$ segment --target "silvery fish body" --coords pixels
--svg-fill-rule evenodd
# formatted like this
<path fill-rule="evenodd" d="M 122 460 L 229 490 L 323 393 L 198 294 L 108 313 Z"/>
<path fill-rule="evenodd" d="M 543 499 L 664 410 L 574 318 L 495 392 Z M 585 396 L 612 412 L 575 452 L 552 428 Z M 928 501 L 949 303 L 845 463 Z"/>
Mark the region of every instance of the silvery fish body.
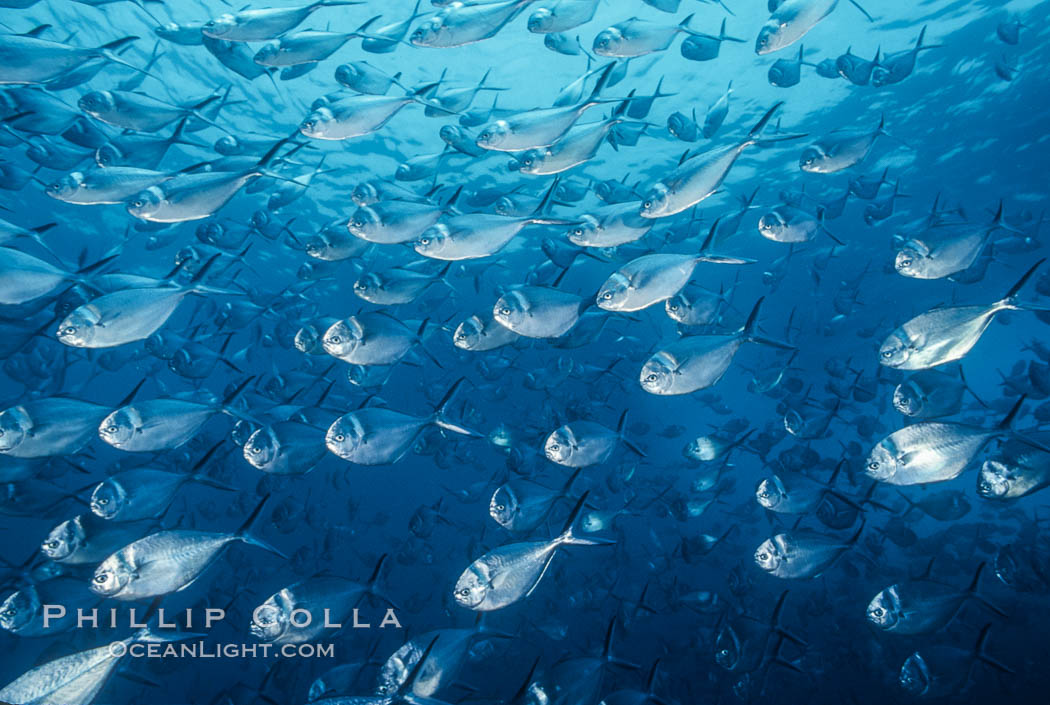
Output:
<path fill-rule="evenodd" d="M 111 410 L 93 403 L 60 397 L 55 397 L 28 401 L 18 406 L 0 412 L 0 453 L 21 458 L 34 458 L 76 453 L 86 445 L 97 430 L 99 423 Z"/>
<path fill-rule="evenodd" d="M 328 354 L 346 362 L 359 365 L 392 365 L 399 361 L 414 347 L 420 342 L 418 336 L 400 321 L 382 312 L 358 314 L 333 324 L 325 333 L 322 343 L 325 350 Z"/>
<path fill-rule="evenodd" d="M 728 369 L 736 353 L 746 339 L 740 334 L 727 335 L 688 336 L 659 350 L 646 361 L 640 373 L 640 383 L 643 389 L 651 394 L 664 395 L 688 394 L 712 386 L 718 382 Z"/>
<path fill-rule="evenodd" d="M 755 54 L 763 55 L 780 50 L 796 42 L 803 37 L 834 10 L 839 0 L 787 0 L 777 6 L 769 20 L 761 29 L 756 41 Z"/>
<path fill-rule="evenodd" d="M 465 350 L 480 352 L 491 350 L 513 343 L 521 337 L 515 332 L 499 323 L 490 315 L 474 315 L 461 322 L 456 328 L 453 334 L 453 342 L 455 347 Z"/>
<path fill-rule="evenodd" d="M 168 530 L 155 533 L 133 542 L 105 559 L 95 570 L 90 589 L 101 596 L 124 601 L 143 600 L 165 595 L 187 588 L 214 562 L 226 547 L 235 542 L 244 542 L 273 550 L 248 534 L 228 534 L 186 530 Z"/>
<path fill-rule="evenodd" d="M 953 423 L 931 422 L 920 422 L 894 432 L 880 442 L 869 455 L 865 472 L 875 480 L 901 486 L 939 482 L 953 479 L 959 475 L 991 439 L 1005 434 L 1001 429 L 989 429 Z"/>
<path fill-rule="evenodd" d="M 800 530 L 790 533 L 778 534 L 762 543 L 755 552 L 755 561 L 758 566 L 775 577 L 786 579 L 802 579 L 816 577 L 823 573 L 852 545 L 852 541 L 845 541 L 807 530 Z"/>
<path fill-rule="evenodd" d="M 1035 447 L 1032 443 L 1016 439 L 1007 439 L 982 465 L 977 477 L 977 491 L 980 496 L 986 499 L 1003 501 L 1014 500 L 1050 486 L 1050 451 L 1043 450 L 1050 441 L 1050 433 L 1032 433 L 1027 437 L 1044 448 Z"/>
<path fill-rule="evenodd" d="M 530 595 L 538 585 L 559 548 L 568 545 L 599 545 L 599 541 L 574 537 L 570 529 L 551 541 L 522 542 L 505 545 L 486 553 L 471 564 L 458 579 L 453 592 L 453 597 L 459 605 L 475 611 L 491 611 L 501 609 Z"/>
<path fill-rule="evenodd" d="M 175 448 L 189 441 L 211 417 L 223 410 L 216 404 L 176 399 L 157 399 L 132 403 L 113 412 L 102 421 L 98 429 L 101 439 L 117 449 L 130 452 L 154 451 Z"/>
<path fill-rule="evenodd" d="M 523 286 L 506 293 L 497 300 L 493 310 L 493 318 L 500 324 L 521 336 L 532 338 L 556 338 L 568 332 L 578 322 L 583 305 L 583 298 L 577 295 L 550 288 L 535 286 Z"/>
<path fill-rule="evenodd" d="M 43 554 L 57 563 L 69 565 L 89 565 L 99 563 L 115 551 L 146 534 L 152 526 L 153 521 L 110 522 L 91 513 L 79 515 L 56 526 L 43 541 L 40 547 Z"/>
<path fill-rule="evenodd" d="M 283 644 L 296 644 L 314 641 L 324 634 L 334 632 L 327 624 L 345 624 L 360 600 L 369 590 L 368 586 L 335 576 L 316 576 L 282 589 L 253 610 L 250 631 L 253 637 L 266 643 Z M 310 615 L 310 623 L 306 624 L 305 612 Z"/>
<path fill-rule="evenodd" d="M 148 338 L 161 327 L 174 312 L 185 297 L 192 293 L 194 289 L 164 286 L 155 288 L 136 288 L 104 294 L 80 306 L 62 320 L 58 327 L 57 336 L 60 342 L 72 347 L 85 348 L 109 348 Z"/>

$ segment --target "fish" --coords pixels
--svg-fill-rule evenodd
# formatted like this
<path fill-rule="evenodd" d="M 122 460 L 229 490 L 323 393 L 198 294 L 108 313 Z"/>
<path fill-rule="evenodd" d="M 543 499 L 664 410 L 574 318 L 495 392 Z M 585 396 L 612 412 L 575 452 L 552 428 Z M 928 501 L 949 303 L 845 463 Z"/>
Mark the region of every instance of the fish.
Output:
<path fill-rule="evenodd" d="M 80 48 L 26 34 L 1 33 L 0 38 L 0 84 L 9 85 L 31 85 L 49 83 L 86 62 L 95 59 L 126 66 L 138 71 L 138 69 L 114 53 L 139 38 L 134 36 L 123 37 L 94 48 Z"/>
<path fill-rule="evenodd" d="M 582 313 L 589 305 L 581 296 L 553 288 L 537 286 L 520 286 L 498 297 L 493 309 L 493 320 L 520 336 L 531 338 L 558 338 L 569 332 L 579 320 Z"/>
<path fill-rule="evenodd" d="M 640 56 L 668 49 L 678 34 L 685 34 L 702 37 L 708 36 L 689 27 L 694 15 L 690 15 L 676 26 L 664 25 L 637 18 L 632 18 L 616 24 L 598 33 L 593 42 L 592 50 L 595 55 L 613 58 L 627 58 Z"/>
<path fill-rule="evenodd" d="M 850 132 L 833 132 L 803 151 L 799 163 L 801 170 L 808 173 L 827 174 L 835 173 L 858 165 L 869 156 L 877 139 L 888 134 L 885 129 L 885 120 L 883 116 L 874 131 L 854 133 Z"/>
<path fill-rule="evenodd" d="M 909 655 L 900 668 L 898 679 L 900 687 L 911 696 L 933 698 L 953 696 L 965 689 L 975 662 L 980 661 L 1005 674 L 1013 674 L 1014 670 L 985 653 L 985 645 L 991 624 L 987 624 L 981 631 L 975 647 L 968 649 L 948 645 L 923 647 Z"/>
<path fill-rule="evenodd" d="M 409 38 L 411 44 L 418 47 L 437 48 L 449 48 L 470 45 L 493 37 L 523 9 L 536 0 L 497 0 L 487 3 L 472 3 L 454 2 L 448 5 L 414 29 Z"/>
<path fill-rule="evenodd" d="M 893 331 L 881 344 L 879 352 L 879 362 L 886 367 L 907 370 L 920 370 L 929 369 L 965 357 L 979 341 L 998 313 L 1009 310 L 1024 311 L 1042 311 L 1042 307 L 1018 301 L 1017 296 L 1026 283 L 1045 260 L 1040 260 L 1031 267 L 1006 294 L 1002 299 L 989 305 L 952 306 L 933 309 L 911 319 Z"/>
<path fill-rule="evenodd" d="M 792 349 L 787 345 L 762 336 L 757 332 L 757 315 L 763 300 L 759 298 L 752 310 L 745 325 L 735 333 L 724 335 L 708 335 L 688 336 L 659 350 L 644 363 L 639 376 L 640 385 L 648 393 L 662 396 L 688 394 L 713 386 L 724 376 L 740 346 L 746 342 L 754 342 L 786 349 Z"/>
<path fill-rule="evenodd" d="M 279 644 L 300 644 L 317 640 L 323 633 L 334 631 L 325 625 L 345 624 L 361 601 L 367 597 L 377 595 L 376 585 L 386 559 L 385 555 L 380 558 L 370 579 L 363 584 L 349 579 L 331 575 L 317 575 L 285 587 L 269 597 L 252 611 L 252 619 L 249 630 L 253 637 L 264 643 Z M 309 620 L 304 620 L 304 615 L 311 615 Z"/>
<path fill-rule="evenodd" d="M 181 633 L 159 633 L 147 627 L 118 642 L 123 648 L 118 649 L 109 644 L 78 652 L 49 661 L 27 671 L 0 690 L 0 699 L 30 705 L 40 705 L 44 703 L 59 702 L 71 705 L 90 705 L 133 644 L 164 643 L 200 638 L 199 634 Z"/>
<path fill-rule="evenodd" d="M 755 43 L 755 54 L 764 55 L 778 51 L 797 42 L 830 14 L 838 4 L 838 0 L 787 0 L 776 5 L 768 22 L 761 28 Z M 849 0 L 871 23 L 875 20 L 854 0 Z"/>
<path fill-rule="evenodd" d="M 189 484 L 198 484 L 226 491 L 237 491 L 203 474 L 202 469 L 209 461 L 219 446 L 214 446 L 196 465 L 190 473 L 178 473 L 148 468 L 136 468 L 115 473 L 93 488 L 90 498 L 90 509 L 95 516 L 108 521 L 125 522 L 160 518 L 168 509 L 175 496 L 181 488 Z"/>
<path fill-rule="evenodd" d="M 579 420 L 566 424 L 551 432 L 544 442 L 544 453 L 550 461 L 566 467 L 580 468 L 605 463 L 615 450 L 617 444 L 621 442 L 639 456 L 645 457 L 645 453 L 634 443 L 626 438 L 624 429 L 627 417 L 626 409 L 620 416 L 615 432 L 593 421 Z"/>
<path fill-rule="evenodd" d="M 685 38 L 680 47 L 681 57 L 691 61 L 709 61 L 718 58 L 722 42 L 729 41 L 736 43 L 746 43 L 745 39 L 729 36 L 726 32 L 726 20 L 723 18 L 718 36 L 702 34 L 691 34 Z"/>
<path fill-rule="evenodd" d="M 913 73 L 916 66 L 918 54 L 922 51 L 935 48 L 941 48 L 941 45 L 923 44 L 927 27 L 924 25 L 913 49 L 887 54 L 880 59 L 872 69 L 870 81 L 872 86 L 882 87 L 899 83 L 907 78 Z"/>
<path fill-rule="evenodd" d="M 692 278 L 699 263 L 734 264 L 749 264 L 754 260 L 710 254 L 706 251 L 716 231 L 713 226 L 704 244 L 699 255 L 649 254 L 633 260 L 614 272 L 601 286 L 596 298 L 597 307 L 608 311 L 629 312 L 638 311 L 667 300 L 678 294 Z"/>
<path fill-rule="evenodd" d="M 919 419 L 937 418 L 957 414 L 961 410 L 963 397 L 966 391 L 970 391 L 960 368 L 960 375 L 954 375 L 934 369 L 922 370 L 914 373 L 895 387 L 893 395 L 893 405 L 896 410 L 909 417 Z"/>
<path fill-rule="evenodd" d="M 542 0 L 539 7 L 533 10 L 528 18 L 526 26 L 529 32 L 547 34 L 566 32 L 589 22 L 594 18 L 600 0 Z"/>
<path fill-rule="evenodd" d="M 499 525 L 510 531 L 522 533 L 532 531 L 545 521 L 558 501 L 566 497 L 583 468 L 578 468 L 560 489 L 551 489 L 537 483 L 524 480 L 513 480 L 499 486 L 490 498 L 489 514 Z"/>
<path fill-rule="evenodd" d="M 269 498 L 266 494 L 244 524 L 235 533 L 221 533 L 182 529 L 159 531 L 131 543 L 112 554 L 97 566 L 91 580 L 91 590 L 100 596 L 123 601 L 150 599 L 186 589 L 233 543 L 241 542 L 284 557 L 280 551 L 248 532 Z"/>
<path fill-rule="evenodd" d="M 932 483 L 950 480 L 960 475 L 986 444 L 994 438 L 1016 436 L 1009 428 L 1026 399 L 1022 396 L 999 425 L 991 429 L 959 423 L 931 421 L 917 423 L 894 432 L 879 442 L 869 455 L 865 465 L 865 473 L 874 480 L 900 486 Z"/>
<path fill-rule="evenodd" d="M 1032 442 L 1018 439 L 1008 439 L 983 462 L 979 471 L 976 484 L 978 495 L 985 499 L 1006 502 L 1030 495 L 1050 485 L 1050 452 L 1044 449 L 1050 440 L 1045 433 L 1034 433 L 1029 436 Z"/>
<path fill-rule="evenodd" d="M 154 527 L 153 521 L 108 522 L 91 513 L 78 515 L 57 525 L 41 543 L 40 550 L 43 555 L 56 563 L 75 566 L 96 565 L 117 550 L 142 537 Z"/>
<path fill-rule="evenodd" d="M 453 433 L 469 437 L 480 437 L 477 433 L 453 421 L 447 414 L 453 396 L 463 380 L 461 379 L 452 385 L 430 415 L 419 417 L 377 407 L 359 409 L 336 419 L 326 433 L 325 443 L 329 451 L 344 460 L 360 465 L 386 465 L 396 463 L 411 449 L 419 435 L 427 427 L 433 425 Z"/>
<path fill-rule="evenodd" d="M 187 296 L 229 292 L 202 284 L 201 279 L 209 271 L 207 265 L 199 271 L 188 285 L 128 288 L 101 295 L 78 307 L 61 321 L 56 332 L 57 339 L 65 345 L 76 348 L 112 348 L 148 338 L 163 326 Z"/>
<path fill-rule="evenodd" d="M 362 4 L 360 0 L 317 0 L 307 5 L 292 7 L 252 9 L 244 9 L 234 13 L 227 13 L 203 22 L 200 31 L 205 37 L 232 42 L 268 41 L 279 37 L 296 28 L 316 11 L 328 7 L 342 7 Z"/>
<path fill-rule="evenodd" d="M 972 600 L 988 607 L 1003 617 L 1002 611 L 978 595 L 979 580 L 986 564 L 981 562 L 968 588 L 961 590 L 927 579 L 923 579 L 894 584 L 878 593 L 869 604 L 866 611 L 868 622 L 888 633 L 907 635 L 929 633 L 943 628 L 951 622 L 965 602 Z"/>
<path fill-rule="evenodd" d="M 410 329 L 398 319 L 380 311 L 356 314 L 344 320 L 339 320 L 326 330 L 322 339 L 322 345 L 326 353 L 345 362 L 358 365 L 392 365 L 397 363 L 421 342 L 420 337 L 426 322 L 421 325 L 418 331 Z"/>
<path fill-rule="evenodd" d="M 794 135 L 762 139 L 759 135 L 782 103 L 776 103 L 755 125 L 744 140 L 732 145 L 683 159 L 669 175 L 656 182 L 646 193 L 638 213 L 645 218 L 664 218 L 681 212 L 705 200 L 717 191 L 744 150 L 757 144 L 798 138 Z"/>
<path fill-rule="evenodd" d="M 525 217 L 510 217 L 498 214 L 476 213 L 457 215 L 443 219 L 423 231 L 416 240 L 414 248 L 417 253 L 428 258 L 450 262 L 486 258 L 503 250 L 528 225 L 562 225 L 571 222 L 564 219 L 552 217 L 545 212 L 558 182 L 554 182 L 533 214 Z"/>
<path fill-rule="evenodd" d="M 453 590 L 453 598 L 457 604 L 470 610 L 484 612 L 499 610 L 530 596 L 542 580 L 559 549 L 568 546 L 591 546 L 612 545 L 613 541 L 602 539 L 576 537 L 572 531 L 588 495 L 586 491 L 577 502 L 561 533 L 551 540 L 506 544 L 486 553 L 473 562 L 458 579 Z"/>
<path fill-rule="evenodd" d="M 458 324 L 453 333 L 453 343 L 457 348 L 476 352 L 483 352 L 496 349 L 516 342 L 520 336 L 515 332 L 499 323 L 488 313 L 474 314 Z"/>
<path fill-rule="evenodd" d="M 842 555 L 856 544 L 864 527 L 863 521 L 851 538 L 845 540 L 829 537 L 823 534 L 807 530 L 799 530 L 788 533 L 780 533 L 765 541 L 756 549 L 754 560 L 759 567 L 774 576 L 783 579 L 806 579 L 820 576 L 838 560 Z"/>
<path fill-rule="evenodd" d="M 793 60 L 783 59 L 778 59 L 770 68 L 768 72 L 768 80 L 771 85 L 782 88 L 788 88 L 798 85 L 801 79 L 801 69 L 803 65 L 813 65 L 804 61 L 804 46 L 800 45 L 797 59 Z"/>
<path fill-rule="evenodd" d="M 957 226 L 945 224 L 929 228 L 922 233 L 908 239 L 897 253 L 894 264 L 896 271 L 904 276 L 928 280 L 945 278 L 970 268 L 984 249 L 993 233 L 1004 226 L 1002 203 L 991 224 L 977 226 L 969 224 Z"/>
<path fill-rule="evenodd" d="M 98 423 L 110 413 L 111 408 L 91 402 L 62 397 L 30 400 L 0 412 L 0 453 L 8 456 L 22 458 L 38 458 L 56 455 L 70 455 L 82 450 L 97 432 Z"/>
<path fill-rule="evenodd" d="M 483 125 L 479 130 L 476 145 L 482 149 L 505 152 L 514 152 L 549 147 L 567 134 L 587 110 L 602 104 L 622 101 L 618 99 L 601 98 L 600 93 L 608 81 L 615 63 L 610 63 L 603 71 L 589 97 L 578 103 L 548 108 L 540 108 L 510 115 Z"/>
<path fill-rule="evenodd" d="M 732 90 L 732 81 L 730 81 L 726 90 L 718 100 L 710 106 L 705 116 L 701 132 L 704 137 L 711 140 L 721 128 L 728 114 L 730 97 Z"/>
<path fill-rule="evenodd" d="M 274 67 L 287 67 L 314 64 L 328 58 L 350 40 L 363 37 L 369 26 L 377 20 L 378 16 L 364 23 L 354 31 L 342 33 L 313 30 L 305 30 L 283 35 L 278 39 L 262 46 L 253 58 L 254 62 L 263 66 Z"/>
<path fill-rule="evenodd" d="M 436 108 L 444 112 L 443 108 L 434 105 L 423 96 L 431 90 L 432 85 L 428 84 L 412 92 L 394 96 L 365 94 L 347 96 L 313 108 L 299 124 L 298 132 L 309 138 L 326 141 L 340 141 L 369 135 L 379 130 L 404 108 L 413 103 Z"/>

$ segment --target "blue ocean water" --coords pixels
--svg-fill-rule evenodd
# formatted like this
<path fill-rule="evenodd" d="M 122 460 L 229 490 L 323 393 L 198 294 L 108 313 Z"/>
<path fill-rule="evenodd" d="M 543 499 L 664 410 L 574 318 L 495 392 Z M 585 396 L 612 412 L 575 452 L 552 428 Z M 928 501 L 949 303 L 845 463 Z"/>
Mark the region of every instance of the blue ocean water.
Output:
<path fill-rule="evenodd" d="M 1003 310 L 990 310 L 1042 257 L 1048 147 L 1044 104 L 1047 4 L 1035 2 L 862 2 L 872 21 L 848 1 L 543 0 L 485 3 L 362 2 L 280 14 L 293 3 L 0 1 L 0 173 L 2 409 L 0 416 L 1 702 L 179 703 L 489 701 L 567 705 L 710 702 L 1045 702 L 1040 673 L 1049 583 L 1043 485 L 1049 483 L 1050 361 L 1046 333 L 1050 270 L 1038 266 Z M 193 656 L 106 658 L 95 672 L 84 668 L 87 651 L 135 636 L 130 609 L 192 614 Z M 326 609 L 347 627 L 264 637 L 258 607 L 270 600 L 283 619 L 297 605 L 319 621 Z M 42 603 L 99 611 L 100 625 L 41 627 Z M 755 52 L 765 24 L 805 35 L 771 54 Z M 277 642 L 319 645 L 285 654 L 216 654 L 219 649 Z M 484 351 L 456 334 L 471 316 L 504 345 Z M 913 418 L 894 406 L 911 379 L 929 393 Z M 613 225 L 622 220 L 620 241 L 582 241 L 576 230 Z M 604 123 L 609 131 L 571 160 L 565 146 Z M 1014 473 L 1012 496 L 988 499 L 998 467 Z M 135 510 L 107 519 L 108 503 L 123 495 L 135 494 Z M 471 257 L 434 254 L 430 240 L 457 241 Z M 546 9 L 568 27 L 553 36 L 536 30 Z M 908 360 L 887 350 L 906 322 Z M 122 178 L 104 197 L 82 186 Z M 928 311 L 962 311 L 936 329 Z M 226 618 L 204 628 L 205 609 L 224 609 Z M 576 543 L 549 544 L 571 524 Z M 231 546 L 207 543 L 245 529 Z M 697 317 L 681 324 L 675 304 Z"/>

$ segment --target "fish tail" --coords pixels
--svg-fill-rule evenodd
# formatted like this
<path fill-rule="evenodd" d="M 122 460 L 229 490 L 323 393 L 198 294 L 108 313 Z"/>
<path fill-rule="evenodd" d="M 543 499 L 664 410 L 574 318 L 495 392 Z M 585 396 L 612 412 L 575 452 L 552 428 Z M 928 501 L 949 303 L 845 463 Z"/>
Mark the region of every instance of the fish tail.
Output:
<path fill-rule="evenodd" d="M 981 631 L 976 644 L 974 654 L 977 659 L 1002 672 L 1010 674 L 1015 674 L 1014 670 L 987 654 L 986 649 L 986 644 L 989 632 L 992 625 L 991 623 L 984 625 Z"/>
<path fill-rule="evenodd" d="M 1042 258 L 1029 268 L 1026 272 L 1009 290 L 997 305 L 997 308 L 1004 310 L 1028 310 L 1041 311 L 1048 309 L 1030 304 L 1021 304 L 1016 301 L 1017 296 L 1031 277 L 1045 262 L 1047 258 Z"/>
<path fill-rule="evenodd" d="M 262 499 L 255 508 L 252 513 L 237 531 L 235 535 L 236 539 L 248 544 L 253 545 L 268 551 L 288 560 L 288 556 L 279 550 L 263 540 L 251 535 L 250 531 L 253 524 L 259 515 L 269 499 L 271 495 L 267 494 Z"/>
<path fill-rule="evenodd" d="M 742 331 L 742 336 L 748 341 L 788 350 L 795 350 L 796 348 L 790 344 L 775 340 L 758 334 L 757 329 L 757 324 L 758 314 L 765 297 L 760 297 L 754 305 Z"/>
<path fill-rule="evenodd" d="M 989 601 L 979 594 L 979 585 L 982 574 L 986 566 L 986 562 L 981 562 L 975 572 L 975 574 L 967 590 L 970 596 L 993 612 L 1002 617 L 1008 617 L 1008 614 L 1000 608 Z"/>

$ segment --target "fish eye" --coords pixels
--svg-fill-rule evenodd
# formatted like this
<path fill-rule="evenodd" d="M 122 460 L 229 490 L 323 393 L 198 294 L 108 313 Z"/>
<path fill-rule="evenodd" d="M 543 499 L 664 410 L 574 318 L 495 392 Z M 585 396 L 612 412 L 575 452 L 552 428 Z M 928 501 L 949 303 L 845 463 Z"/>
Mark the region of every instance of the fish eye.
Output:
<path fill-rule="evenodd" d="M 504 307 L 500 309 L 501 314 L 505 316 L 509 316 L 511 312 L 509 308 L 505 307 Z"/>
<path fill-rule="evenodd" d="M 105 574 L 99 574 L 94 577 L 94 582 L 98 584 L 103 584 L 107 582 L 108 576 Z"/>
<path fill-rule="evenodd" d="M 887 350 L 882 352 L 882 357 L 888 359 L 892 357 L 893 353 L 891 350 Z"/>
<path fill-rule="evenodd" d="M 343 434 L 339 434 L 335 436 L 335 440 L 340 443 L 344 441 L 345 440 L 345 436 Z"/>
<path fill-rule="evenodd" d="M 602 298 L 605 300 L 610 300 L 612 297 L 612 293 L 607 291 L 602 294 Z"/>
<path fill-rule="evenodd" d="M 550 449 L 553 451 L 557 451 L 561 448 L 560 447 L 556 442 L 555 444 L 551 444 Z"/>
<path fill-rule="evenodd" d="M 880 608 L 875 608 L 873 611 L 873 615 L 876 617 L 880 617 L 883 616 L 883 610 Z"/>
<path fill-rule="evenodd" d="M 505 506 L 501 504 L 496 506 L 497 511 L 501 511 L 501 512 L 505 510 Z"/>
<path fill-rule="evenodd" d="M 879 469 L 880 465 L 880 463 L 876 461 L 872 461 L 872 462 L 868 464 L 868 469 L 874 471 Z"/>
<path fill-rule="evenodd" d="M 657 381 L 657 375 L 655 374 L 651 374 L 646 377 L 646 381 L 653 382 Z"/>
<path fill-rule="evenodd" d="M 669 309 L 672 311 L 677 311 L 680 307 L 676 304 L 669 304 Z"/>
<path fill-rule="evenodd" d="M 106 432 L 112 434 L 116 433 L 118 429 L 117 428 L 117 427 L 112 425 L 106 428 Z"/>
<path fill-rule="evenodd" d="M 467 588 L 463 588 L 465 589 L 460 590 L 460 595 L 464 597 L 465 597 L 469 596 L 470 592 L 471 591 Z"/>
<path fill-rule="evenodd" d="M 64 333 L 67 335 L 73 335 L 75 334 L 77 329 L 72 326 L 68 326 L 70 327 L 65 328 Z"/>
<path fill-rule="evenodd" d="M 338 336 L 334 336 L 329 339 L 329 343 L 335 344 L 339 344 L 341 341 L 339 337 Z"/>
<path fill-rule="evenodd" d="M 643 204 L 643 208 L 648 209 L 652 207 L 652 202 L 650 201 L 645 201 Z"/>
<path fill-rule="evenodd" d="M 573 234 L 577 235 L 578 236 L 582 236 L 583 232 L 582 228 L 577 228 L 573 230 Z"/>
<path fill-rule="evenodd" d="M 758 555 L 759 559 L 763 561 L 767 560 L 769 558 L 768 554 L 763 552 Z"/>
<path fill-rule="evenodd" d="M 101 506 L 105 506 L 109 504 L 109 499 L 107 498 L 103 498 L 98 500 L 98 504 Z"/>
<path fill-rule="evenodd" d="M 58 548 L 59 544 L 57 540 L 50 540 L 47 544 L 47 548 L 53 549 Z"/>
<path fill-rule="evenodd" d="M 524 165 L 527 166 L 531 166 L 533 162 L 532 158 L 527 158 L 523 160 Z"/>
<path fill-rule="evenodd" d="M 429 244 L 430 240 L 429 238 L 421 238 L 420 243 L 420 244 L 425 246 Z"/>

